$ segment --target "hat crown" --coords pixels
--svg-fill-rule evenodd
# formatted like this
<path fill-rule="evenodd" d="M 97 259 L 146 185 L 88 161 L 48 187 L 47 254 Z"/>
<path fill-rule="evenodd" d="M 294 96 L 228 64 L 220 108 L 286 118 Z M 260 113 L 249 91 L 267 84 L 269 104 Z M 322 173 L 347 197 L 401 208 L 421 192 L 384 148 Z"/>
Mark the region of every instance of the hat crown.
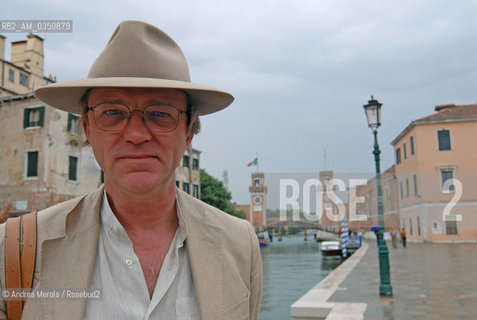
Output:
<path fill-rule="evenodd" d="M 190 75 L 186 59 L 182 51 L 175 41 L 164 32 L 156 27 L 140 21 L 122 21 L 112 35 L 106 46 L 90 68 L 88 78 L 121 77 L 131 77 L 152 78 L 190 82 Z"/>

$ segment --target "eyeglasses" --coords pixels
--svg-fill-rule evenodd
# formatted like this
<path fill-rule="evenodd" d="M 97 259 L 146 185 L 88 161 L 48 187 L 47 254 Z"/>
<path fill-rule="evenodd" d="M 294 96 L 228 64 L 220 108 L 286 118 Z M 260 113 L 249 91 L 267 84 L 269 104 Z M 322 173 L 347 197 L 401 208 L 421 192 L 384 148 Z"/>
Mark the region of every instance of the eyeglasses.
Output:
<path fill-rule="evenodd" d="M 142 113 L 143 122 L 151 130 L 160 133 L 166 133 L 174 131 L 177 127 L 179 120 L 181 114 L 186 113 L 186 111 L 179 110 L 175 107 L 170 105 L 150 105 L 145 107 L 143 111 L 139 110 L 132 110 L 126 105 L 118 103 L 103 102 L 87 109 L 93 111 L 93 115 L 97 126 L 104 131 L 113 132 L 118 132 L 124 129 L 132 117 L 133 112 L 138 112 Z"/>

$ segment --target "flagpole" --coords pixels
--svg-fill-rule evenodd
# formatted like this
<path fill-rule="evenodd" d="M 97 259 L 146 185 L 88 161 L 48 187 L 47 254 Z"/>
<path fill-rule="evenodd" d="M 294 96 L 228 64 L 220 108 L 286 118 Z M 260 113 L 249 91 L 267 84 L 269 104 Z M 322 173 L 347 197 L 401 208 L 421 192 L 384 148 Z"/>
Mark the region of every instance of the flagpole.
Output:
<path fill-rule="evenodd" d="M 256 153 L 257 165 L 257 174 L 259 171 L 259 166 L 258 157 L 258 153 Z"/>

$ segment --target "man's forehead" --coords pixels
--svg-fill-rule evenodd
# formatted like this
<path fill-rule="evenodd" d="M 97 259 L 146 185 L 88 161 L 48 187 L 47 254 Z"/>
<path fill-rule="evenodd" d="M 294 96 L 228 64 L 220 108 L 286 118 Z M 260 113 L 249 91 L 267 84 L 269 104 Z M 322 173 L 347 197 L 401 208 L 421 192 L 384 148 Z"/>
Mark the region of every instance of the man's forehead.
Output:
<path fill-rule="evenodd" d="M 169 100 L 186 103 L 187 99 L 187 95 L 182 91 L 176 89 L 158 88 L 132 88 L 128 87 L 124 88 L 100 87 L 96 88 L 92 88 L 89 95 L 89 100 L 111 100 L 118 101 L 129 100 L 154 101 Z"/>

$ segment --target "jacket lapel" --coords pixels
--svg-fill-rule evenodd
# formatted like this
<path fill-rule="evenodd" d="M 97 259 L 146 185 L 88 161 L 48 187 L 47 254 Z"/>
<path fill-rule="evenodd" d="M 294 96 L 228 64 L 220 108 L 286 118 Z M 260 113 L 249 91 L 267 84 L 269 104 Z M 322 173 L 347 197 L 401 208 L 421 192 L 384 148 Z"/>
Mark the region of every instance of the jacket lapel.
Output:
<path fill-rule="evenodd" d="M 224 258 L 222 230 L 217 226 L 215 221 L 205 214 L 206 208 L 204 205 L 198 205 L 196 200 L 190 201 L 189 196 L 178 190 L 178 201 L 181 213 L 185 221 L 188 228 L 188 233 L 186 241 L 186 246 L 190 263 L 193 280 L 196 291 L 201 319 L 213 319 L 222 320 L 222 316 L 224 311 L 223 288 L 224 284 Z"/>
<path fill-rule="evenodd" d="M 45 219 L 39 219 L 39 234 L 43 234 L 43 239 L 39 239 L 39 277 L 38 288 L 51 292 L 57 292 L 60 296 L 70 289 L 88 289 L 93 271 L 97 249 L 100 227 L 99 213 L 104 189 L 100 187 L 97 191 L 75 201 L 69 202 L 65 207 L 55 211 L 51 218 L 45 215 Z M 83 319 L 87 299 L 41 299 L 44 313 L 44 319 Z M 48 227 L 49 233 L 41 232 L 41 229 Z M 68 214 L 60 214 L 65 211 Z"/>

